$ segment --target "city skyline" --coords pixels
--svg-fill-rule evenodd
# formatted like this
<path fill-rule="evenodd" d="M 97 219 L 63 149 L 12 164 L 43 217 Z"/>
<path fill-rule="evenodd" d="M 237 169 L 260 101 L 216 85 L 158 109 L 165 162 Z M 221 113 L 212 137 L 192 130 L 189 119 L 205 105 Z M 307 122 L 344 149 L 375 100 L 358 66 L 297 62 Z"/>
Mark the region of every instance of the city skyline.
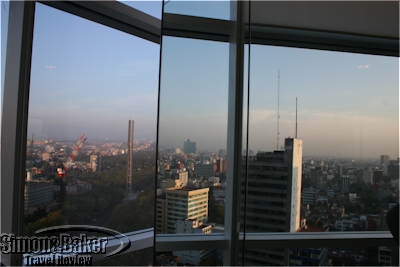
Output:
<path fill-rule="evenodd" d="M 303 140 L 305 145 L 304 154 L 349 157 L 376 157 L 385 153 L 396 159 L 399 155 L 398 80 L 398 58 L 291 48 L 251 45 L 250 115 L 249 150 L 273 151 L 276 146 L 276 130 L 278 69 L 281 73 L 280 124 L 280 140 L 294 136 L 295 122 L 295 98 L 298 97 L 298 138 Z M 135 137 L 151 140 L 156 139 L 159 56 L 160 46 L 37 3 L 35 23 L 28 129 L 28 136 L 34 134 L 37 139 L 73 139 L 83 133 L 93 140 L 105 139 L 126 140 L 126 120 L 135 119 Z M 161 80 L 160 133 L 160 146 L 171 147 L 182 147 L 184 140 L 190 139 L 197 142 L 199 150 L 226 149 L 229 48 L 229 44 L 198 40 L 188 40 L 172 37 L 163 37 L 163 62 Z"/>

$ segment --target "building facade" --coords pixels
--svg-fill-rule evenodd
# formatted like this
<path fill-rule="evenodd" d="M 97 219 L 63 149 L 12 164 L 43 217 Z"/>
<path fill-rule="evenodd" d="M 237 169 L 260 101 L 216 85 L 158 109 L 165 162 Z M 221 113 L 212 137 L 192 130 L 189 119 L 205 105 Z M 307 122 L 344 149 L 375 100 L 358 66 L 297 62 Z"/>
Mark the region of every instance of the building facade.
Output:
<path fill-rule="evenodd" d="M 90 155 L 90 168 L 91 168 L 93 172 L 97 171 L 98 163 L 98 155 Z"/>
<path fill-rule="evenodd" d="M 176 224 L 178 220 L 184 220 L 188 219 L 197 221 L 202 224 L 208 220 L 208 206 L 209 188 L 196 189 L 181 187 L 177 187 L 173 188 L 169 188 L 165 189 L 165 194 L 157 197 L 156 224 L 157 233 L 175 233 L 176 229 Z"/>
<path fill-rule="evenodd" d="M 184 153 L 188 154 L 193 153 L 194 155 L 197 151 L 196 144 L 196 142 L 191 142 L 190 139 L 186 139 L 188 140 L 184 142 Z"/>
<path fill-rule="evenodd" d="M 285 151 L 263 152 L 259 152 L 254 159 L 248 161 L 247 186 L 247 209 L 245 215 L 242 204 L 241 220 L 245 222 L 247 232 L 297 232 L 300 228 L 300 212 L 301 192 L 302 170 L 302 151 L 303 147 L 302 140 L 294 138 L 287 138 L 285 141 Z M 260 265 L 264 266 L 279 265 L 289 265 L 290 251 L 286 249 L 278 250 L 270 250 L 251 250 L 247 251 L 244 259 L 245 265 Z M 246 184 L 246 169 L 242 170 L 242 189 Z"/>
<path fill-rule="evenodd" d="M 198 177 L 202 176 L 202 177 L 206 178 L 214 176 L 214 164 L 196 164 L 195 167 L 195 176 Z"/>
<path fill-rule="evenodd" d="M 24 205 L 25 215 L 31 214 L 32 212 L 36 210 L 40 207 L 44 207 L 53 201 L 55 188 L 54 187 L 54 181 L 40 180 L 31 180 L 25 182 L 24 197 Z"/>

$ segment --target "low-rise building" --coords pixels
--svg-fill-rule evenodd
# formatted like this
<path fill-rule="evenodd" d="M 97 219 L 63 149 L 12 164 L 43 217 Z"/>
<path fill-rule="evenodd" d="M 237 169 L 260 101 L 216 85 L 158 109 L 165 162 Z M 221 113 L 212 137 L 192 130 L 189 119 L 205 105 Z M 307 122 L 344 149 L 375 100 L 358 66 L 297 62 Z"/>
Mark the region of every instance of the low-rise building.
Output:
<path fill-rule="evenodd" d="M 185 220 L 176 220 L 175 233 L 178 234 L 208 234 L 212 233 L 212 225 L 206 225 L 201 222 L 196 220 L 187 219 Z M 188 264 L 198 266 L 200 265 L 201 261 L 213 255 L 213 250 L 187 250 L 185 251 L 173 251 L 174 256 L 178 257 L 180 264 Z"/>
<path fill-rule="evenodd" d="M 312 187 L 310 188 L 304 189 L 302 193 L 302 203 L 305 204 L 317 204 L 318 192 L 320 192 Z"/>

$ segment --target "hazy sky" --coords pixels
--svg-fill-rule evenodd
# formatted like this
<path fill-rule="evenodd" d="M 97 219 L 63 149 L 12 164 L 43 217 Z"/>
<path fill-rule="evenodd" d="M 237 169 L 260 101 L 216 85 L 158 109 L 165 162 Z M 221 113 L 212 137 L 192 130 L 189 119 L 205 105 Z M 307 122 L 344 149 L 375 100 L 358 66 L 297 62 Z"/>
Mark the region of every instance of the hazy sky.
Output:
<path fill-rule="evenodd" d="M 159 45 L 63 12 L 38 4 L 36 10 L 32 67 L 31 89 L 29 113 L 29 137 L 33 132 L 37 139 L 58 138 L 76 139 L 84 132 L 89 139 L 102 138 L 119 139 L 123 140 L 127 138 L 128 120 L 135 119 L 135 138 L 156 138 L 156 127 L 159 59 Z M 155 16 L 157 9 L 161 15 L 160 3 L 152 2 L 147 5 Z"/>
<path fill-rule="evenodd" d="M 304 154 L 363 157 L 377 157 L 382 154 L 388 154 L 393 158 L 399 155 L 399 58 L 278 47 L 251 45 L 250 128 L 250 150 L 272 150 L 276 147 L 278 70 L 280 70 L 280 132 L 281 146 L 285 137 L 293 137 L 295 129 L 295 98 L 298 97 L 298 137 L 304 141 Z M 55 138 L 77 139 L 84 132 L 89 139 L 105 138 L 126 140 L 127 136 L 128 120 L 135 119 L 135 138 L 155 138 L 157 109 L 159 56 L 159 45 L 138 38 L 42 5 L 37 3 L 34 37 L 28 135 L 35 134 L 35 139 Z M 189 138 L 197 143 L 198 149 L 218 150 L 226 147 L 229 45 L 225 43 L 165 37 L 163 41 L 160 123 L 160 145 L 183 148 L 183 141 Z M 180 7 L 178 3 L 171 2 L 166 5 L 167 12 L 222 18 L 228 18 L 227 3 L 214 3 L 213 8 L 203 9 L 198 6 Z M 161 6 L 158 2 L 141 3 L 132 1 L 128 4 L 160 18 Z"/>

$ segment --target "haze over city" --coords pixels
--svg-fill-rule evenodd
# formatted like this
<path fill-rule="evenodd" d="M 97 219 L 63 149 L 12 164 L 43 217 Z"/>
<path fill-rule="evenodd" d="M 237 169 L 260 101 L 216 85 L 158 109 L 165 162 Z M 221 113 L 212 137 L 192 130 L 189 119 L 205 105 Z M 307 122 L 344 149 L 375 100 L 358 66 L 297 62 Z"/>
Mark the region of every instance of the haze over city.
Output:
<path fill-rule="evenodd" d="M 304 155 L 318 155 L 359 157 L 376 157 L 382 153 L 396 159 L 399 154 L 399 58 L 279 47 L 251 45 L 249 149 L 267 151 L 276 150 L 278 71 L 280 72 L 280 145 L 287 136 L 293 137 L 295 129 L 295 100 L 298 96 L 298 137 L 304 141 Z M 84 132 L 89 139 L 127 140 L 127 120 L 135 119 L 135 139 L 156 139 L 159 56 L 159 45 L 138 38 L 38 4 L 36 13 L 33 52 L 28 136 L 35 134 L 35 139 L 76 139 Z M 190 139 L 196 142 L 198 149 L 215 151 L 226 148 L 228 97 L 229 44 L 224 43 L 168 37 L 164 37 L 161 79 L 160 128 L 160 145 L 167 147 L 182 147 L 185 140 Z M 146 5 L 155 17 L 159 7 L 154 3 Z M 247 75 L 244 88 L 247 92 Z"/>

